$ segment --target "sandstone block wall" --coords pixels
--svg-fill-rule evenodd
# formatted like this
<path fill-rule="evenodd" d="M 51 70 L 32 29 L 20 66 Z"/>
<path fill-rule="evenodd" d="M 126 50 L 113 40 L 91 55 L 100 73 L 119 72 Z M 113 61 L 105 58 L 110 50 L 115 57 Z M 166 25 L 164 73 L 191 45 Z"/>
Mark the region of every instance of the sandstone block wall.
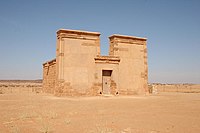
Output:
<path fill-rule="evenodd" d="M 148 78 L 147 61 L 147 55 L 146 38 L 142 38 L 130 36 L 117 35 L 113 35 L 110 37 L 110 53 L 108 53 L 112 56 L 116 56 L 120 57 L 119 70 L 119 81 L 120 94 L 130 95 L 137 94 L 143 94 L 147 92 L 148 92 L 148 87 L 147 82 Z"/>
<path fill-rule="evenodd" d="M 43 91 L 47 93 L 54 93 L 55 89 L 56 77 L 56 59 L 53 60 L 48 62 L 47 62 L 43 64 Z"/>
<path fill-rule="evenodd" d="M 94 58 L 98 55 L 100 54 L 100 38 L 99 40 L 100 33 L 96 32 L 88 32 L 69 30 L 59 30 L 57 33 L 57 51 L 56 55 L 57 65 L 56 75 L 58 80 L 59 85 L 57 85 L 56 90 L 57 93 L 63 93 L 61 94 L 56 94 L 59 95 L 71 95 L 69 96 L 78 95 L 95 95 L 92 93 L 98 93 L 93 91 L 93 86 L 95 83 L 95 79 L 94 75 L 95 71 L 95 62 Z"/>

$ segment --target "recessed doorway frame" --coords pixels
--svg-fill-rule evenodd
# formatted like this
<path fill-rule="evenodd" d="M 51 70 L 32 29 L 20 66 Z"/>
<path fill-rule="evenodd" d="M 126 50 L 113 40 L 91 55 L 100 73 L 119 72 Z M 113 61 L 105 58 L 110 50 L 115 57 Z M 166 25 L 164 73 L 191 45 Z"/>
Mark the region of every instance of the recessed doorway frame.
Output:
<path fill-rule="evenodd" d="M 111 91 L 111 82 L 113 70 L 109 69 L 102 69 L 102 94 L 106 95 L 110 95 Z"/>

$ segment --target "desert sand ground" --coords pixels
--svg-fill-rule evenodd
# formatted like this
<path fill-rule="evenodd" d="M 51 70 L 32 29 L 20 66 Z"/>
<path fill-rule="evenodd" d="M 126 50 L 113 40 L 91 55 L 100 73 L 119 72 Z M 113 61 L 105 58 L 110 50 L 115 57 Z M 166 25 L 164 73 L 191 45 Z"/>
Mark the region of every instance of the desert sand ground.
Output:
<path fill-rule="evenodd" d="M 97 97 L 56 97 L 50 94 L 36 93 L 38 91 L 18 91 L 14 93 L 13 92 L 0 94 L 0 133 L 38 133 L 42 132 L 51 133 L 200 133 L 200 93 L 187 93 L 163 92 L 155 95 L 141 96 L 128 96 L 106 97 L 101 96 Z"/>

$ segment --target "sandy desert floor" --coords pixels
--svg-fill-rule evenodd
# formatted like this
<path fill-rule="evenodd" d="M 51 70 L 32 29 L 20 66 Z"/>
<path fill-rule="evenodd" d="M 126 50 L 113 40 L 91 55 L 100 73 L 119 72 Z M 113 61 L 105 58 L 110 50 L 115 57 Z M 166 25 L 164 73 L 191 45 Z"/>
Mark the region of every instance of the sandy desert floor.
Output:
<path fill-rule="evenodd" d="M 126 96 L 112 97 L 78 97 L 74 98 L 64 97 L 56 97 L 48 94 L 24 93 L 10 93 L 6 94 L 0 94 L 0 133 L 38 133 L 42 132 L 51 133 L 200 133 L 200 93 L 161 93 L 156 95 L 144 96 L 132 96 L 124 97 Z"/>

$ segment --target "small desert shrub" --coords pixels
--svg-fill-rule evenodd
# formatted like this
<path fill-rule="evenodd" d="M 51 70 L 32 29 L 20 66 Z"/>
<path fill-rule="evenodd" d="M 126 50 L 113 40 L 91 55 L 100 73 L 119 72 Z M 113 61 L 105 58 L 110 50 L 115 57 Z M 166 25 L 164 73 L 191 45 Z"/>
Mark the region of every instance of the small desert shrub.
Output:
<path fill-rule="evenodd" d="M 21 120 L 22 119 L 34 118 L 38 117 L 38 114 L 37 113 L 33 111 L 28 111 L 30 112 L 22 112 L 22 114 L 20 116 Z"/>
<path fill-rule="evenodd" d="M 8 87 L 8 85 L 2 85 L 2 87 Z"/>
<path fill-rule="evenodd" d="M 51 128 L 49 122 L 42 122 L 42 126 L 41 127 L 40 132 L 45 133 L 50 133 L 51 132 Z"/>
<path fill-rule="evenodd" d="M 68 119 L 65 119 L 64 122 L 67 126 L 68 125 L 72 122 Z"/>
<path fill-rule="evenodd" d="M 53 132 L 53 126 L 52 128 L 54 120 L 52 119 L 56 119 L 58 116 L 58 114 L 54 111 L 44 111 L 40 114 L 39 118 L 40 116 L 40 121 L 41 125 L 40 132 L 44 133 L 48 133 Z"/>
<path fill-rule="evenodd" d="M 20 133 L 20 128 L 12 121 L 8 122 L 5 123 L 9 125 L 5 125 L 9 128 L 10 133 Z"/>
<path fill-rule="evenodd" d="M 53 128 L 52 125 L 53 127 L 51 120 L 51 119 L 40 116 L 40 121 L 41 125 L 40 123 L 41 126 L 39 130 L 40 132 L 45 133 L 49 133 L 53 132 Z"/>
<path fill-rule="evenodd" d="M 95 126 L 94 130 L 91 131 L 91 133 L 114 133 L 114 129 L 110 127 L 109 128 L 107 121 L 100 120 Z"/>
<path fill-rule="evenodd" d="M 4 94 L 3 90 L 4 89 L 0 88 L 0 94 Z"/>
<path fill-rule="evenodd" d="M 105 126 L 101 127 L 103 126 L 96 125 L 95 129 L 96 127 L 96 129 L 94 133 L 113 133 L 114 132 L 113 129 Z"/>

